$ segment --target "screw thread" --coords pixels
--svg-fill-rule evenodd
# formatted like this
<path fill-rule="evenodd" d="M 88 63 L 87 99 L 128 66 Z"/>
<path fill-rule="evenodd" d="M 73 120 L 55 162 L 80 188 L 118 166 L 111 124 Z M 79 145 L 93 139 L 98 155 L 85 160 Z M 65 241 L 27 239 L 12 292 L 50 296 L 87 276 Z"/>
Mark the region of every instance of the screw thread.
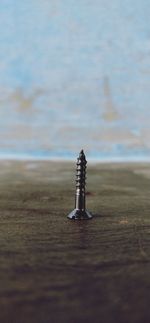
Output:
<path fill-rule="evenodd" d="M 87 220 L 92 218 L 92 214 L 87 210 L 86 211 L 85 202 L 85 198 L 86 172 L 86 165 L 87 163 L 85 155 L 83 150 L 81 150 L 81 151 L 78 158 L 77 158 L 76 177 L 76 185 L 75 204 L 75 208 L 70 214 L 69 212 L 68 218 L 74 220 Z"/>
<path fill-rule="evenodd" d="M 84 152 L 82 149 L 77 160 L 76 177 L 76 193 L 75 204 L 75 208 L 79 210 L 85 210 L 85 197 L 86 173 L 86 165 L 87 163 Z"/>

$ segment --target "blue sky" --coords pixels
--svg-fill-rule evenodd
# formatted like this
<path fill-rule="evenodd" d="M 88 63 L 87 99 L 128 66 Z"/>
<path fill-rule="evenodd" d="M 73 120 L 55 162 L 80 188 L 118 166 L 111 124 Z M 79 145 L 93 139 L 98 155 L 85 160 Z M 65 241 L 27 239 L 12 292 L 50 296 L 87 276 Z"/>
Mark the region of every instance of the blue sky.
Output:
<path fill-rule="evenodd" d="M 93 1 L 87 0 L 50 0 L 27 0 L 23 2 L 16 0 L 1 0 L 0 5 L 0 123 L 0 143 L 2 152 L 39 154 L 53 152 L 59 154 L 59 151 L 69 154 L 83 146 L 93 155 L 101 155 L 115 156 L 124 154 L 130 156 L 131 152 L 145 155 L 149 154 L 149 125 L 150 111 L 149 107 L 150 97 L 150 26 L 149 22 L 150 12 L 149 0 L 128 0 L 124 1 L 118 0 L 97 0 Z M 21 130 L 20 125 L 24 125 L 24 129 L 19 137 Z"/>

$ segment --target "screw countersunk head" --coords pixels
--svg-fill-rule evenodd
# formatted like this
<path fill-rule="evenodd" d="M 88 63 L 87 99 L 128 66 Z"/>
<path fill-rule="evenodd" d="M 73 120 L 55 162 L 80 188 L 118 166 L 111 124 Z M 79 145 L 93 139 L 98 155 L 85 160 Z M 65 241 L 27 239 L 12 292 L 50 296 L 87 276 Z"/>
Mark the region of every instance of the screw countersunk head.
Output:
<path fill-rule="evenodd" d="M 86 165 L 87 163 L 85 155 L 83 150 L 81 150 L 78 158 L 77 159 L 76 179 L 76 187 L 75 204 L 75 208 L 68 216 L 69 219 L 78 220 L 82 220 L 91 219 L 92 217 L 92 215 L 86 210 L 85 205 L 85 188 L 86 182 L 85 184 L 86 176 Z"/>

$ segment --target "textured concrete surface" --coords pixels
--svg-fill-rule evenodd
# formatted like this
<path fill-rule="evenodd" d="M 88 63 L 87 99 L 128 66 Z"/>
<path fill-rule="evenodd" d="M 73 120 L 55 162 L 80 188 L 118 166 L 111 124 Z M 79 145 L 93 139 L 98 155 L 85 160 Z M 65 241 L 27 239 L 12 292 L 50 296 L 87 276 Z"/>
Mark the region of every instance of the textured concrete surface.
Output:
<path fill-rule="evenodd" d="M 149 301 L 150 297 L 150 220 L 149 216 L 150 204 L 150 164 L 122 164 L 88 165 L 87 206 L 95 215 L 93 219 L 88 221 L 70 221 L 66 217 L 74 205 L 74 164 L 45 162 L 0 162 L 0 275 L 1 279 L 0 296 L 0 322 L 5 323 L 88 323 L 117 323 L 141 323 L 150 321 Z"/>

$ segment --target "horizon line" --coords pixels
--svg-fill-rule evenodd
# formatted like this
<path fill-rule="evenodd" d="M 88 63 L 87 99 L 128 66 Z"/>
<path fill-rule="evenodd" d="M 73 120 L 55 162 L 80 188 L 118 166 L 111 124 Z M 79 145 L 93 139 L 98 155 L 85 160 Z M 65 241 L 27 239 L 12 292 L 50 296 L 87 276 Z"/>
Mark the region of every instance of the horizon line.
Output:
<path fill-rule="evenodd" d="M 17 154 L 1 154 L 0 157 L 0 161 L 6 160 L 9 161 L 55 161 L 74 162 L 72 161 L 76 160 L 77 156 L 73 157 L 60 157 L 56 155 L 52 156 L 47 156 L 43 157 L 41 156 L 37 156 L 26 154 L 19 155 Z M 141 156 L 137 157 L 133 156 L 120 157 L 122 156 L 104 157 L 90 157 L 89 155 L 88 160 L 90 162 L 99 163 L 108 162 L 106 163 L 113 162 L 150 162 L 150 156 Z M 86 154 L 86 158 L 88 155 L 89 154 Z"/>

